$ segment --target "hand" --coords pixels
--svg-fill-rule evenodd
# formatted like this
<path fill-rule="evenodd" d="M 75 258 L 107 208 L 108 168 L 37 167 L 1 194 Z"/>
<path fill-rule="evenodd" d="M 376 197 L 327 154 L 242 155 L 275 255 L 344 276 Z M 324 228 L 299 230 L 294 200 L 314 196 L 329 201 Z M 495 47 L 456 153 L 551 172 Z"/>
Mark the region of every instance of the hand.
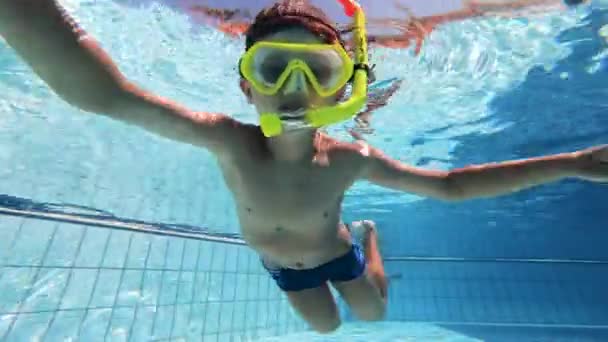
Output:
<path fill-rule="evenodd" d="M 579 177 L 588 180 L 598 182 L 608 182 L 608 145 L 603 145 L 576 152 L 575 154 L 577 162 L 577 169 Z"/>

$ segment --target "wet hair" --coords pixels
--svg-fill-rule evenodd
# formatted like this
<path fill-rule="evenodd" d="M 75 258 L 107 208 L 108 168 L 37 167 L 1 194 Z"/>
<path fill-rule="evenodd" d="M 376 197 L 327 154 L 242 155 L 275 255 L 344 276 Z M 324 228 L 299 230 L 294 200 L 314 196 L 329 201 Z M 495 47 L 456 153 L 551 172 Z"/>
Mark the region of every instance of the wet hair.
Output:
<path fill-rule="evenodd" d="M 332 44 L 338 42 L 344 46 L 340 32 L 336 26 L 328 16 L 319 8 L 313 5 L 307 0 L 281 0 L 272 5 L 263 9 L 257 14 L 253 22 L 246 32 L 246 50 L 250 48 L 253 44 L 269 35 L 282 30 L 299 27 L 305 29 L 318 36 L 326 43 Z"/>

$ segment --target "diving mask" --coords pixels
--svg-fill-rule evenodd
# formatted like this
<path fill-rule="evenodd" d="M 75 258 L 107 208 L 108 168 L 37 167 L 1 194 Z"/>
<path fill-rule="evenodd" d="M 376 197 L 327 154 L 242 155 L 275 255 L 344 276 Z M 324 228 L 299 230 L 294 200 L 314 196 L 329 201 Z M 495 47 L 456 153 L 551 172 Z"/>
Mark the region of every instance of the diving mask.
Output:
<path fill-rule="evenodd" d="M 242 57 L 240 65 L 241 73 L 259 93 L 266 95 L 274 95 L 281 89 L 296 70 L 302 72 L 317 93 L 324 98 L 335 94 L 347 84 L 354 72 L 354 63 L 340 44 L 309 44 L 273 42 L 263 41 L 253 45 Z"/>
<path fill-rule="evenodd" d="M 284 123 L 278 113 L 261 113 L 260 124 L 263 134 L 267 137 L 280 135 L 284 129 L 292 126 L 317 128 L 346 120 L 357 114 L 365 104 L 367 97 L 368 59 L 364 12 L 355 0 L 338 0 L 342 5 L 347 16 L 354 17 L 353 42 L 354 63 L 340 44 L 307 44 L 268 42 L 262 41 L 253 45 L 242 57 L 239 68 L 243 77 L 259 92 L 266 95 L 275 95 L 296 71 L 303 73 L 316 92 L 323 97 L 334 95 L 351 80 L 353 81 L 350 99 L 333 106 L 308 109 L 302 116 L 304 121 L 295 125 L 293 121 Z"/>

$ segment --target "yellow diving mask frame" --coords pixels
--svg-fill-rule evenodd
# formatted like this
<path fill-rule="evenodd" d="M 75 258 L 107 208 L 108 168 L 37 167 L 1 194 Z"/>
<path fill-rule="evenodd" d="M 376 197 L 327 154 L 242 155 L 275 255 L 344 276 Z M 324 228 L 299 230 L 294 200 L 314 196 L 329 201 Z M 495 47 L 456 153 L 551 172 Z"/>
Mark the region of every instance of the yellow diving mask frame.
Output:
<path fill-rule="evenodd" d="M 352 79 L 352 91 L 349 99 L 330 107 L 313 108 L 306 111 L 303 118 L 305 127 L 312 127 L 316 128 L 344 121 L 356 115 L 363 107 L 367 101 L 368 57 L 364 10 L 355 0 L 337 0 L 343 5 L 346 16 L 354 17 L 353 39 L 354 55 L 354 63 L 340 44 L 302 44 L 271 42 L 260 42 L 253 45 L 242 57 L 239 67 L 241 73 L 258 92 L 267 95 L 275 95 L 282 87 L 295 70 L 303 72 L 316 92 L 323 97 L 334 95 Z M 279 73 L 270 77 L 257 74 L 255 56 L 266 50 L 281 50 L 294 57 L 288 63 L 284 63 Z M 263 134 L 267 137 L 279 136 L 283 131 L 283 123 L 279 114 L 275 113 L 261 113 L 260 124 Z M 340 62 L 338 67 L 331 69 L 331 77 L 321 79 L 319 70 L 313 70 L 315 64 L 311 63 L 316 56 L 324 54 Z M 272 78 L 269 82 L 263 78 Z"/>
<path fill-rule="evenodd" d="M 335 94 L 346 85 L 353 75 L 354 69 L 354 63 L 342 46 L 338 43 L 331 44 L 284 43 L 280 42 L 261 41 L 253 45 L 242 57 L 240 63 L 240 73 L 249 82 L 255 90 L 264 95 L 276 95 L 296 70 L 304 74 L 315 91 L 322 97 L 327 97 Z"/>

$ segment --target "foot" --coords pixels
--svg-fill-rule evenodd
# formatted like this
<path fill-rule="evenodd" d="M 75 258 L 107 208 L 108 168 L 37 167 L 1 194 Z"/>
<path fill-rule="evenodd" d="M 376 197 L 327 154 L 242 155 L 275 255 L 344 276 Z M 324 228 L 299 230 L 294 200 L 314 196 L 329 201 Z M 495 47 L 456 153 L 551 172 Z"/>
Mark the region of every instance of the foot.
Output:
<path fill-rule="evenodd" d="M 363 220 L 361 221 L 354 221 L 352 224 L 351 234 L 352 234 L 356 241 L 359 241 L 365 244 L 371 234 L 376 232 L 376 226 L 374 222 L 370 220 Z"/>

